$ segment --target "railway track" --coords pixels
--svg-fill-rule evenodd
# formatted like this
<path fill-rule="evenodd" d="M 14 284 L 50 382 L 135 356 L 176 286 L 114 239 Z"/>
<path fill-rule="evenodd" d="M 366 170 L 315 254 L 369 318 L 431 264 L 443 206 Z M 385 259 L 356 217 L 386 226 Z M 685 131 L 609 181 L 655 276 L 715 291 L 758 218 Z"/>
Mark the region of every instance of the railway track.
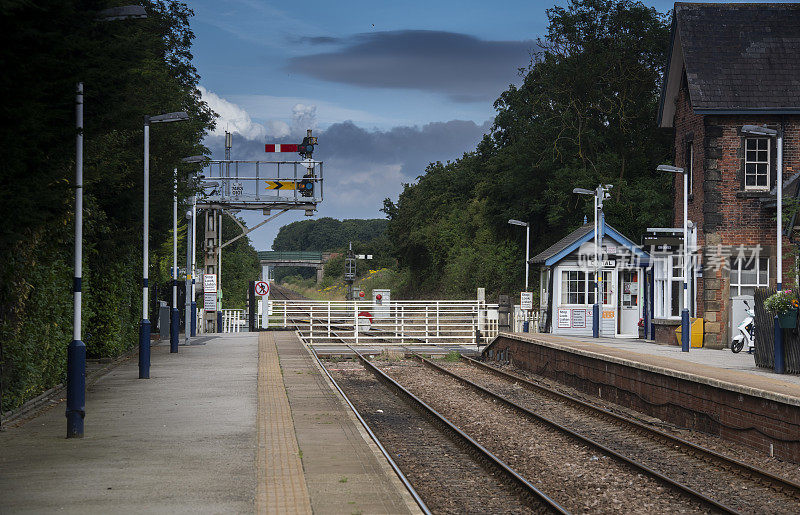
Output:
<path fill-rule="evenodd" d="M 328 367 L 331 378 L 381 444 L 387 448 L 392 459 L 404 472 L 406 477 L 434 513 L 568 513 L 564 509 L 450 421 L 369 362 L 363 355 L 356 353 L 363 368 L 338 368 Z"/>
<path fill-rule="evenodd" d="M 684 512 L 761 513 L 797 513 L 800 509 L 800 485 L 641 423 L 531 382 L 526 379 L 466 357 L 458 363 L 439 365 L 420 356 L 414 357 L 437 376 L 449 378 L 465 386 L 493 405 L 496 412 L 500 405 L 521 417 L 559 432 L 576 444 L 584 446 L 638 474 L 639 483 L 632 486 L 640 492 L 654 487 L 647 481 L 659 483 L 661 489 L 666 489 L 684 499 L 686 506 L 671 509 Z M 392 436 L 385 417 L 376 415 L 370 400 L 377 384 L 395 390 L 395 394 L 415 404 L 415 410 L 432 410 L 436 417 L 449 417 L 450 421 L 434 423 L 440 428 L 447 426 L 491 452 L 502 462 L 509 451 L 508 446 L 492 446 L 491 442 L 503 436 L 475 436 L 469 426 L 475 423 L 474 405 L 450 412 L 447 404 L 429 400 L 425 389 L 409 370 L 396 365 L 377 367 L 363 356 L 353 350 L 364 368 L 352 387 L 356 405 L 360 404 L 365 426 L 383 425 L 383 437 L 376 435 L 376 441 L 387 438 L 393 455 L 411 456 L 409 449 L 397 450 L 398 436 Z M 588 505 L 572 504 L 564 494 L 541 486 L 537 473 L 517 465 L 513 457 L 504 463 L 515 475 L 535 488 L 554 505 L 547 509 L 585 511 Z M 444 384 L 432 387 L 432 391 L 453 392 L 452 386 Z M 339 370 L 339 381 L 360 372 Z M 415 466 L 401 459 L 395 467 L 406 469 Z M 623 511 L 641 511 L 641 506 L 620 506 Z M 434 507 L 434 511 L 448 511 L 447 507 Z M 526 509 L 542 510 L 541 505 L 534 505 Z M 663 509 L 648 505 L 647 511 Z M 494 418 L 490 409 L 483 416 Z M 452 464 L 442 470 L 456 470 Z M 536 496 L 528 493 L 528 503 Z M 380 402 L 388 403 L 383 393 Z M 443 469 L 441 463 L 432 466 Z"/>
<path fill-rule="evenodd" d="M 730 513 L 797 513 L 800 508 L 800 485 L 625 417 L 531 382 L 520 376 L 503 371 L 469 358 L 462 358 L 461 363 L 440 365 L 419 356 L 415 356 L 430 369 L 453 378 L 494 401 L 506 406 L 526 417 L 540 421 L 603 453 L 613 456 L 644 473 L 657 478 L 714 509 Z"/>

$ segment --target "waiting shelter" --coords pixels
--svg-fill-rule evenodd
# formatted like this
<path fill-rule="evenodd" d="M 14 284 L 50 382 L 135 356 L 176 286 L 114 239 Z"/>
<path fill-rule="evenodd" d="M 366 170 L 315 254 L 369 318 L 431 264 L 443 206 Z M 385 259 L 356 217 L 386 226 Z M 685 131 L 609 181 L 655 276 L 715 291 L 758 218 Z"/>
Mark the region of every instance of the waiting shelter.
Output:
<path fill-rule="evenodd" d="M 595 262 L 594 224 L 586 223 L 530 260 L 532 264 L 540 264 L 540 313 L 544 314 L 540 326 L 543 332 L 558 334 L 591 336 L 593 324 L 593 306 L 595 302 L 595 272 L 599 269 L 601 299 L 599 332 L 601 337 L 639 337 L 639 325 L 646 311 L 647 295 L 645 272 L 649 265 L 649 255 L 632 241 L 601 220 L 599 230 L 601 245 L 597 250 L 599 259 Z"/>

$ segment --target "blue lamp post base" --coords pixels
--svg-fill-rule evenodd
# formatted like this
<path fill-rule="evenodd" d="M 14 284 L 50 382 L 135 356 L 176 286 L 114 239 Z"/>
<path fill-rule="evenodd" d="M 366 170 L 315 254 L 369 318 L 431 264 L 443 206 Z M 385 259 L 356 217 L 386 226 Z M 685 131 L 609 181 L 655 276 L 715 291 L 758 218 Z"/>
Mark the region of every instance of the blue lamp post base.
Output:
<path fill-rule="evenodd" d="M 600 312 L 599 306 L 596 302 L 593 306 L 592 329 L 593 338 L 599 338 Z"/>
<path fill-rule="evenodd" d="M 68 345 L 67 380 L 67 404 L 66 408 L 67 428 L 67 438 L 83 438 L 84 434 L 85 400 L 85 373 L 86 345 L 80 340 L 74 340 Z"/>
<path fill-rule="evenodd" d="M 784 374 L 785 372 L 784 353 L 783 336 L 783 332 L 777 314 L 774 318 L 774 372 L 780 374 Z"/>
<path fill-rule="evenodd" d="M 195 338 L 196 334 L 197 308 L 196 302 L 191 302 L 191 312 L 190 323 L 191 329 L 190 336 Z"/>
<path fill-rule="evenodd" d="M 179 320 L 179 312 L 177 308 L 171 308 L 170 333 L 170 353 L 178 353 Z"/>
<path fill-rule="evenodd" d="M 682 310 L 681 320 L 682 330 L 681 328 L 682 344 L 682 352 L 689 352 L 690 346 L 690 321 L 689 312 L 687 308 Z"/>
<path fill-rule="evenodd" d="M 139 360 L 138 364 L 139 368 L 139 378 L 142 379 L 150 378 L 150 345 L 151 325 L 149 320 L 143 319 L 140 324 L 139 337 Z"/>

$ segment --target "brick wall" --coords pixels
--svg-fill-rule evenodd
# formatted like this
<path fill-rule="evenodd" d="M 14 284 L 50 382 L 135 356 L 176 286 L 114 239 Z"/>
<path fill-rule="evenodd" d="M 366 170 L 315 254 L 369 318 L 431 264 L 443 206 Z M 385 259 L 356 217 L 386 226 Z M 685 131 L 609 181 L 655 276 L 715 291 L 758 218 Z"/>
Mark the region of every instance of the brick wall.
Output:
<path fill-rule="evenodd" d="M 680 426 L 702 431 L 769 453 L 771 443 L 776 457 L 800 463 L 800 406 L 780 402 L 665 374 L 538 344 L 500 336 L 484 352 L 484 359 L 510 361 L 516 366 L 587 393 Z"/>
<path fill-rule="evenodd" d="M 688 204 L 688 218 L 698 225 L 698 243 L 705 267 L 702 278 L 698 279 L 697 298 L 697 316 L 705 318 L 704 345 L 713 348 L 725 348 L 730 341 L 729 326 L 730 282 L 729 271 L 712 265 L 725 260 L 726 250 L 741 245 L 749 247 L 760 245 L 762 257 L 770 257 L 770 285 L 775 286 L 776 268 L 776 242 L 775 209 L 764 207 L 764 193 L 744 191 L 744 137 L 741 133 L 741 127 L 746 124 L 766 125 L 773 128 L 784 128 L 784 178 L 789 179 L 800 167 L 800 115 L 698 115 L 691 108 L 685 83 L 677 98 L 674 125 L 675 165 L 688 167 L 687 149 L 690 142 L 693 146 L 693 181 Z M 674 197 L 674 227 L 683 227 L 683 177 L 676 175 Z M 784 237 L 784 285 L 790 285 L 789 273 L 796 267 L 788 239 Z M 776 149 L 774 138 L 770 149 L 772 186 L 776 175 Z"/>

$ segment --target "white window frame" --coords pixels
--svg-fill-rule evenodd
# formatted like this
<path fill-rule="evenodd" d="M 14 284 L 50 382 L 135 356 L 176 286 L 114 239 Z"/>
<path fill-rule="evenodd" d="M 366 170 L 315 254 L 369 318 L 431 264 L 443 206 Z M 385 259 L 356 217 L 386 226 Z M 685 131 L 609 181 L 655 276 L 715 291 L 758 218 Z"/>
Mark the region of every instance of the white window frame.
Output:
<path fill-rule="evenodd" d="M 682 265 L 683 256 L 678 254 L 656 256 L 653 260 L 654 274 L 654 299 L 653 314 L 654 318 L 665 319 L 681 319 L 680 311 L 683 309 L 683 277 L 684 269 Z M 679 304 L 678 315 L 671 314 L 672 309 L 673 291 L 673 283 L 679 284 L 678 292 L 679 298 L 677 299 Z M 675 273 L 675 269 L 680 270 L 680 275 Z"/>
<path fill-rule="evenodd" d="M 771 182 L 771 145 L 770 138 L 756 137 L 751 138 L 745 138 L 745 148 L 744 157 L 745 161 L 744 170 L 744 189 L 754 191 L 769 191 Z M 754 176 L 756 184 L 758 181 L 758 177 L 765 174 L 759 170 L 765 167 L 766 171 L 766 185 L 753 184 L 748 186 L 748 177 Z M 762 160 L 760 153 L 766 152 L 766 160 Z M 762 142 L 765 146 L 765 149 L 759 148 Z M 755 148 L 750 148 L 751 143 L 755 144 Z"/>
<path fill-rule="evenodd" d="M 693 195 L 693 168 L 694 152 L 694 148 L 693 141 L 689 141 L 687 144 L 689 148 L 687 153 L 688 155 L 687 172 L 688 170 L 688 191 L 689 195 Z"/>
<path fill-rule="evenodd" d="M 593 288 L 594 269 L 588 270 L 584 268 L 576 267 L 559 267 L 560 276 L 558 286 L 559 290 L 558 305 L 563 306 L 578 306 L 582 307 L 594 305 Z M 574 303 L 564 302 L 565 289 L 564 274 L 570 272 L 579 272 L 584 274 L 583 281 L 583 291 L 585 303 Z M 603 278 L 601 289 L 605 292 L 604 299 L 610 301 L 602 306 L 613 306 L 613 282 L 615 279 L 615 275 L 612 270 L 606 269 L 601 269 L 600 273 Z M 589 301 L 591 297 L 592 302 Z"/>
<path fill-rule="evenodd" d="M 742 273 L 742 267 L 743 261 L 748 261 L 743 258 L 732 258 L 729 277 L 730 281 L 730 297 L 742 296 L 741 290 L 743 288 L 769 287 L 770 268 L 769 257 L 760 256 L 756 259 L 760 260 L 757 264 L 766 263 L 766 277 L 764 281 L 761 280 L 761 272 L 764 270 L 758 266 L 755 273 L 756 283 L 741 283 Z"/>

